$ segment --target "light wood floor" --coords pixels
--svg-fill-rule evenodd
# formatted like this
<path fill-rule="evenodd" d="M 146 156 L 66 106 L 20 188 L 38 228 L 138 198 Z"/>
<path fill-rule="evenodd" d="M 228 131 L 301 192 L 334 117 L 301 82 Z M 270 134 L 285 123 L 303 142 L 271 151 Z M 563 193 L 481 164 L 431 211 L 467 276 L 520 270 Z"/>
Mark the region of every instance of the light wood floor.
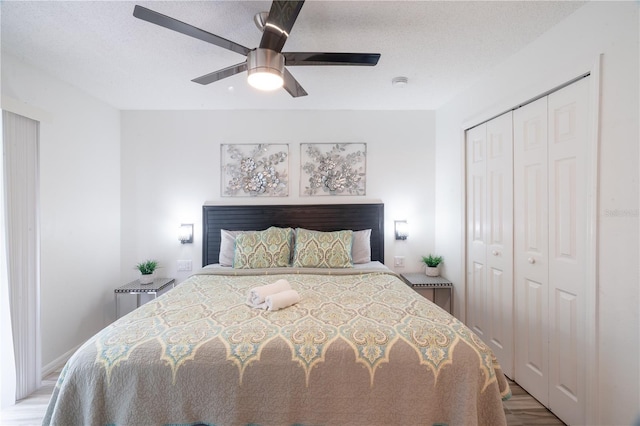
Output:
<path fill-rule="evenodd" d="M 512 381 L 509 381 L 512 393 L 511 399 L 503 402 L 508 426 L 561 426 L 566 425 L 516 383 Z"/>
<path fill-rule="evenodd" d="M 514 382 L 510 382 L 512 397 L 503 403 L 507 420 L 508 426 L 560 426 L 565 425 L 536 400 Z M 32 426 L 41 425 L 49 400 L 58 377 L 60 371 L 56 371 L 44 379 L 41 388 L 9 409 L 0 412 L 0 425 L 7 426 Z"/>
<path fill-rule="evenodd" d="M 42 387 L 31 395 L 19 401 L 13 406 L 0 412 L 0 425 L 5 426 L 32 426 L 41 425 L 47 408 L 48 403 L 59 375 L 60 370 L 54 372 L 42 380 Z"/>

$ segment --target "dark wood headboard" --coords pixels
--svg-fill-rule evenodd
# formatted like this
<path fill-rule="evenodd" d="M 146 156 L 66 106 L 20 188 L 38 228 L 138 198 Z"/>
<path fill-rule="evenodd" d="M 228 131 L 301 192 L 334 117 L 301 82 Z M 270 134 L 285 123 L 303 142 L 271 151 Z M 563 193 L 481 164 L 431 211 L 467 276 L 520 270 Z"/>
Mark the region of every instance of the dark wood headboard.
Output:
<path fill-rule="evenodd" d="M 372 261 L 379 261 L 384 264 L 384 204 L 380 203 L 373 204 L 331 204 L 299 205 L 203 205 L 203 266 L 214 263 L 218 263 L 221 235 L 219 230 L 263 230 L 270 226 L 300 228 L 322 231 L 355 230 L 371 229 L 371 241 Z"/>

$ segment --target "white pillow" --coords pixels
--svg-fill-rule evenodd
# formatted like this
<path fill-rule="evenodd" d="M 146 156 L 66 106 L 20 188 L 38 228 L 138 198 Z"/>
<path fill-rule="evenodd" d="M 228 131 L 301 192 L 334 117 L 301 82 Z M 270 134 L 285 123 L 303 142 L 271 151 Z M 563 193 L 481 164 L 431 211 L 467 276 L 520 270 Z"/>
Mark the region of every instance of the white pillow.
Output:
<path fill-rule="evenodd" d="M 353 231 L 352 250 L 352 258 L 354 264 L 358 264 L 367 263 L 371 261 L 371 248 L 370 243 L 371 229 L 364 230 L 358 231 Z"/>
<path fill-rule="evenodd" d="M 235 240 L 237 236 L 243 232 L 248 232 L 246 231 L 232 231 L 221 229 L 221 239 L 219 255 L 219 264 L 222 266 L 233 266 L 233 262 L 235 249 Z"/>

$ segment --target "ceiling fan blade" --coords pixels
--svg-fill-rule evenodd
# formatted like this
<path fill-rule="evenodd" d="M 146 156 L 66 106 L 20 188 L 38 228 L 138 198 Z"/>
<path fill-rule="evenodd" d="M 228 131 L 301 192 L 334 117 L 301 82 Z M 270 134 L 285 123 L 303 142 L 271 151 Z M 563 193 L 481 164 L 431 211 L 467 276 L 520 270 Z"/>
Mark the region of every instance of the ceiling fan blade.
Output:
<path fill-rule="evenodd" d="M 273 1 L 267 20 L 264 27 L 263 34 L 260 44 L 260 48 L 264 48 L 273 50 L 277 52 L 281 52 L 284 45 L 304 3 L 304 0 L 300 1 Z"/>
<path fill-rule="evenodd" d="M 365 53 L 332 53 L 310 52 L 290 52 L 286 53 L 282 52 L 285 59 L 285 65 L 290 66 L 315 65 L 344 65 L 367 66 L 375 66 L 380 58 L 381 54 Z"/>
<path fill-rule="evenodd" d="M 299 97 L 308 95 L 304 88 L 300 85 L 290 72 L 285 68 L 284 71 L 284 82 L 283 86 L 288 93 L 293 97 Z"/>
<path fill-rule="evenodd" d="M 192 80 L 194 82 L 204 85 L 212 83 L 245 71 L 247 70 L 247 65 L 246 60 L 245 62 L 234 65 L 199 77 Z"/>
<path fill-rule="evenodd" d="M 218 36 L 183 22 L 159 13 L 141 6 L 136 5 L 134 9 L 133 15 L 138 18 L 197 39 L 201 40 L 246 56 L 251 49 L 234 42 Z"/>

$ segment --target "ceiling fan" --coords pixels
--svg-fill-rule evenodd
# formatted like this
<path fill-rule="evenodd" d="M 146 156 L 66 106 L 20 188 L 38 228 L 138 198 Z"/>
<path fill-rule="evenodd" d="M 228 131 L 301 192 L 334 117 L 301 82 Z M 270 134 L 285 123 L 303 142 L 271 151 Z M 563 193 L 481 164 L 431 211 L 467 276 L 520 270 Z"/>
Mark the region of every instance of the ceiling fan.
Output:
<path fill-rule="evenodd" d="M 246 56 L 246 61 L 231 66 L 193 79 L 197 83 L 206 85 L 242 72 L 247 71 L 249 84 L 261 90 L 273 90 L 283 87 L 293 98 L 308 95 L 305 90 L 284 66 L 323 65 L 343 65 L 376 66 L 381 54 L 374 53 L 283 52 L 281 51 L 305 1 L 273 1 L 269 12 L 257 13 L 254 18 L 255 23 L 263 32 L 259 47 L 251 49 L 229 40 L 175 19 L 138 5 L 134 9 L 133 15 L 137 18 L 201 40 Z"/>

